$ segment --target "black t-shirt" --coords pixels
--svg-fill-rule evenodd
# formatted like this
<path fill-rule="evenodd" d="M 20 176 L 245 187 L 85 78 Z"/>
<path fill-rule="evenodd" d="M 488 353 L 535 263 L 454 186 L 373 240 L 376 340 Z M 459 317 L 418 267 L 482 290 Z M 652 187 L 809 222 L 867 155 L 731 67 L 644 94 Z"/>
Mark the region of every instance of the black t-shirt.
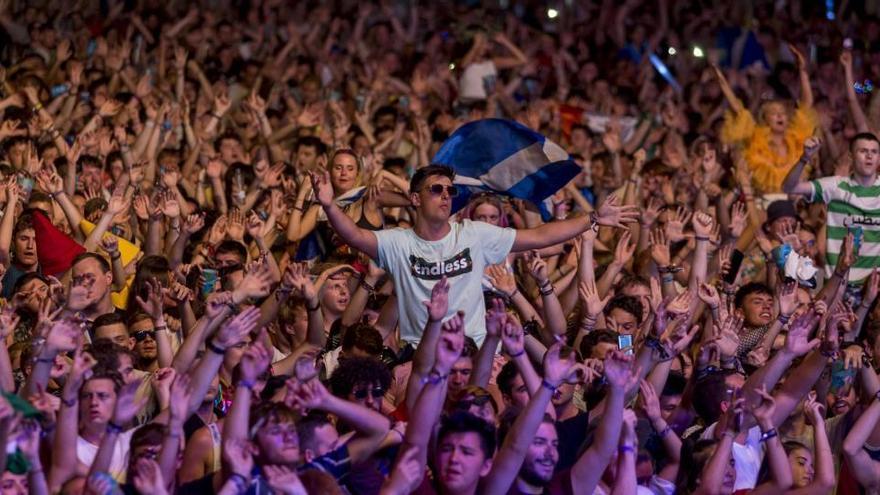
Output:
<path fill-rule="evenodd" d="M 587 438 L 587 433 L 589 422 L 589 413 L 583 412 L 573 417 L 563 421 L 556 423 L 556 427 L 559 441 L 558 449 L 559 455 L 559 461 L 556 467 L 556 473 L 571 468 L 576 462 L 582 447 Z"/>

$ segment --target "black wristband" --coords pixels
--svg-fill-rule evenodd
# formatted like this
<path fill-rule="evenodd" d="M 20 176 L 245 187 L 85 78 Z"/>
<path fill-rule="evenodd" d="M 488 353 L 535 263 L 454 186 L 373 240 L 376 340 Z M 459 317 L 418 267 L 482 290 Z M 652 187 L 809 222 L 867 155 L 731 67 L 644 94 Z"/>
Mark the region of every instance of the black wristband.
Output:
<path fill-rule="evenodd" d="M 120 426 L 116 424 L 109 420 L 106 426 L 106 432 L 109 433 L 115 433 L 117 434 L 122 432 L 123 428 Z"/>
<path fill-rule="evenodd" d="M 208 340 L 205 344 L 208 350 L 218 355 L 225 355 L 226 351 L 226 349 L 221 348 L 215 345 L 213 341 L 212 340 Z"/>

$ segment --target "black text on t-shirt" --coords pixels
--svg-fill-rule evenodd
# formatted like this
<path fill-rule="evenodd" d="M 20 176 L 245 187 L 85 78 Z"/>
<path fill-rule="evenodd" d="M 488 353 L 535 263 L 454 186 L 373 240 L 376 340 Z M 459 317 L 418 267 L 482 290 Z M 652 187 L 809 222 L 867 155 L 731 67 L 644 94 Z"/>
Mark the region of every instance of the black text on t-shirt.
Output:
<path fill-rule="evenodd" d="M 470 249 L 468 248 L 448 259 L 443 261 L 429 261 L 411 254 L 409 258 L 411 266 L 411 272 L 417 278 L 425 280 L 439 280 L 445 276 L 452 277 L 471 272 L 473 268 L 473 264 L 470 253 Z"/>

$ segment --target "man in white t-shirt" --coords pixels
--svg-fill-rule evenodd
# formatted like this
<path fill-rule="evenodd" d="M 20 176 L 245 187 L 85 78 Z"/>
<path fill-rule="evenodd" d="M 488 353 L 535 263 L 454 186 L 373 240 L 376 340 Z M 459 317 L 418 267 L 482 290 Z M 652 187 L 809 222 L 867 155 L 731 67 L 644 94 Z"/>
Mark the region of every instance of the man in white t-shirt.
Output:
<path fill-rule="evenodd" d="M 401 339 L 415 345 L 419 341 L 428 316 L 423 302 L 429 300 L 432 287 L 443 278 L 448 279 L 450 286 L 447 318 L 459 310 L 464 311 L 466 333 L 480 345 L 485 335 L 485 310 L 481 281 L 485 266 L 502 262 L 508 253 L 542 248 L 560 243 L 572 238 L 589 228 L 601 225 L 617 227 L 637 220 L 639 210 L 634 206 L 620 206 L 616 197 L 611 197 L 593 214 L 545 224 L 533 229 L 520 230 L 496 227 L 482 222 L 450 222 L 453 197 L 459 193 L 453 183 L 454 171 L 447 166 L 431 165 L 418 170 L 410 181 L 410 199 L 417 212 L 413 228 L 376 231 L 362 229 L 335 204 L 328 172 L 311 176 L 316 196 L 334 229 L 349 245 L 367 254 L 393 278 L 397 295 Z"/>

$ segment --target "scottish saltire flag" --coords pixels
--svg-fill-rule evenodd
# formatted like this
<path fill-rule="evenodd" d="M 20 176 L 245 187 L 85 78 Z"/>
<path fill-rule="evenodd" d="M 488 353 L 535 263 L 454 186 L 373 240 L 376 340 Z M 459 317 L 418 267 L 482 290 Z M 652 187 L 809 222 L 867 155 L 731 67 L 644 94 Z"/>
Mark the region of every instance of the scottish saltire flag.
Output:
<path fill-rule="evenodd" d="M 462 209 L 468 202 L 472 194 L 489 191 L 530 201 L 539 207 L 546 219 L 551 213 L 544 202 L 576 176 L 581 170 L 565 150 L 542 135 L 517 122 L 501 119 L 485 119 L 463 125 L 445 141 L 431 163 L 446 165 L 454 169 L 456 173 L 455 182 L 464 192 L 453 200 L 453 212 Z"/>
<path fill-rule="evenodd" d="M 325 239 L 317 228 L 299 242 L 296 253 L 294 257 L 295 261 L 308 261 L 318 259 L 323 261 L 330 252 L 333 247 L 328 245 L 329 239 Z M 339 196 L 334 200 L 339 207 L 343 209 L 362 198 L 367 191 L 366 187 L 361 186 L 353 189 Z M 326 214 L 322 207 L 318 214 L 318 221 L 326 221 Z"/>

